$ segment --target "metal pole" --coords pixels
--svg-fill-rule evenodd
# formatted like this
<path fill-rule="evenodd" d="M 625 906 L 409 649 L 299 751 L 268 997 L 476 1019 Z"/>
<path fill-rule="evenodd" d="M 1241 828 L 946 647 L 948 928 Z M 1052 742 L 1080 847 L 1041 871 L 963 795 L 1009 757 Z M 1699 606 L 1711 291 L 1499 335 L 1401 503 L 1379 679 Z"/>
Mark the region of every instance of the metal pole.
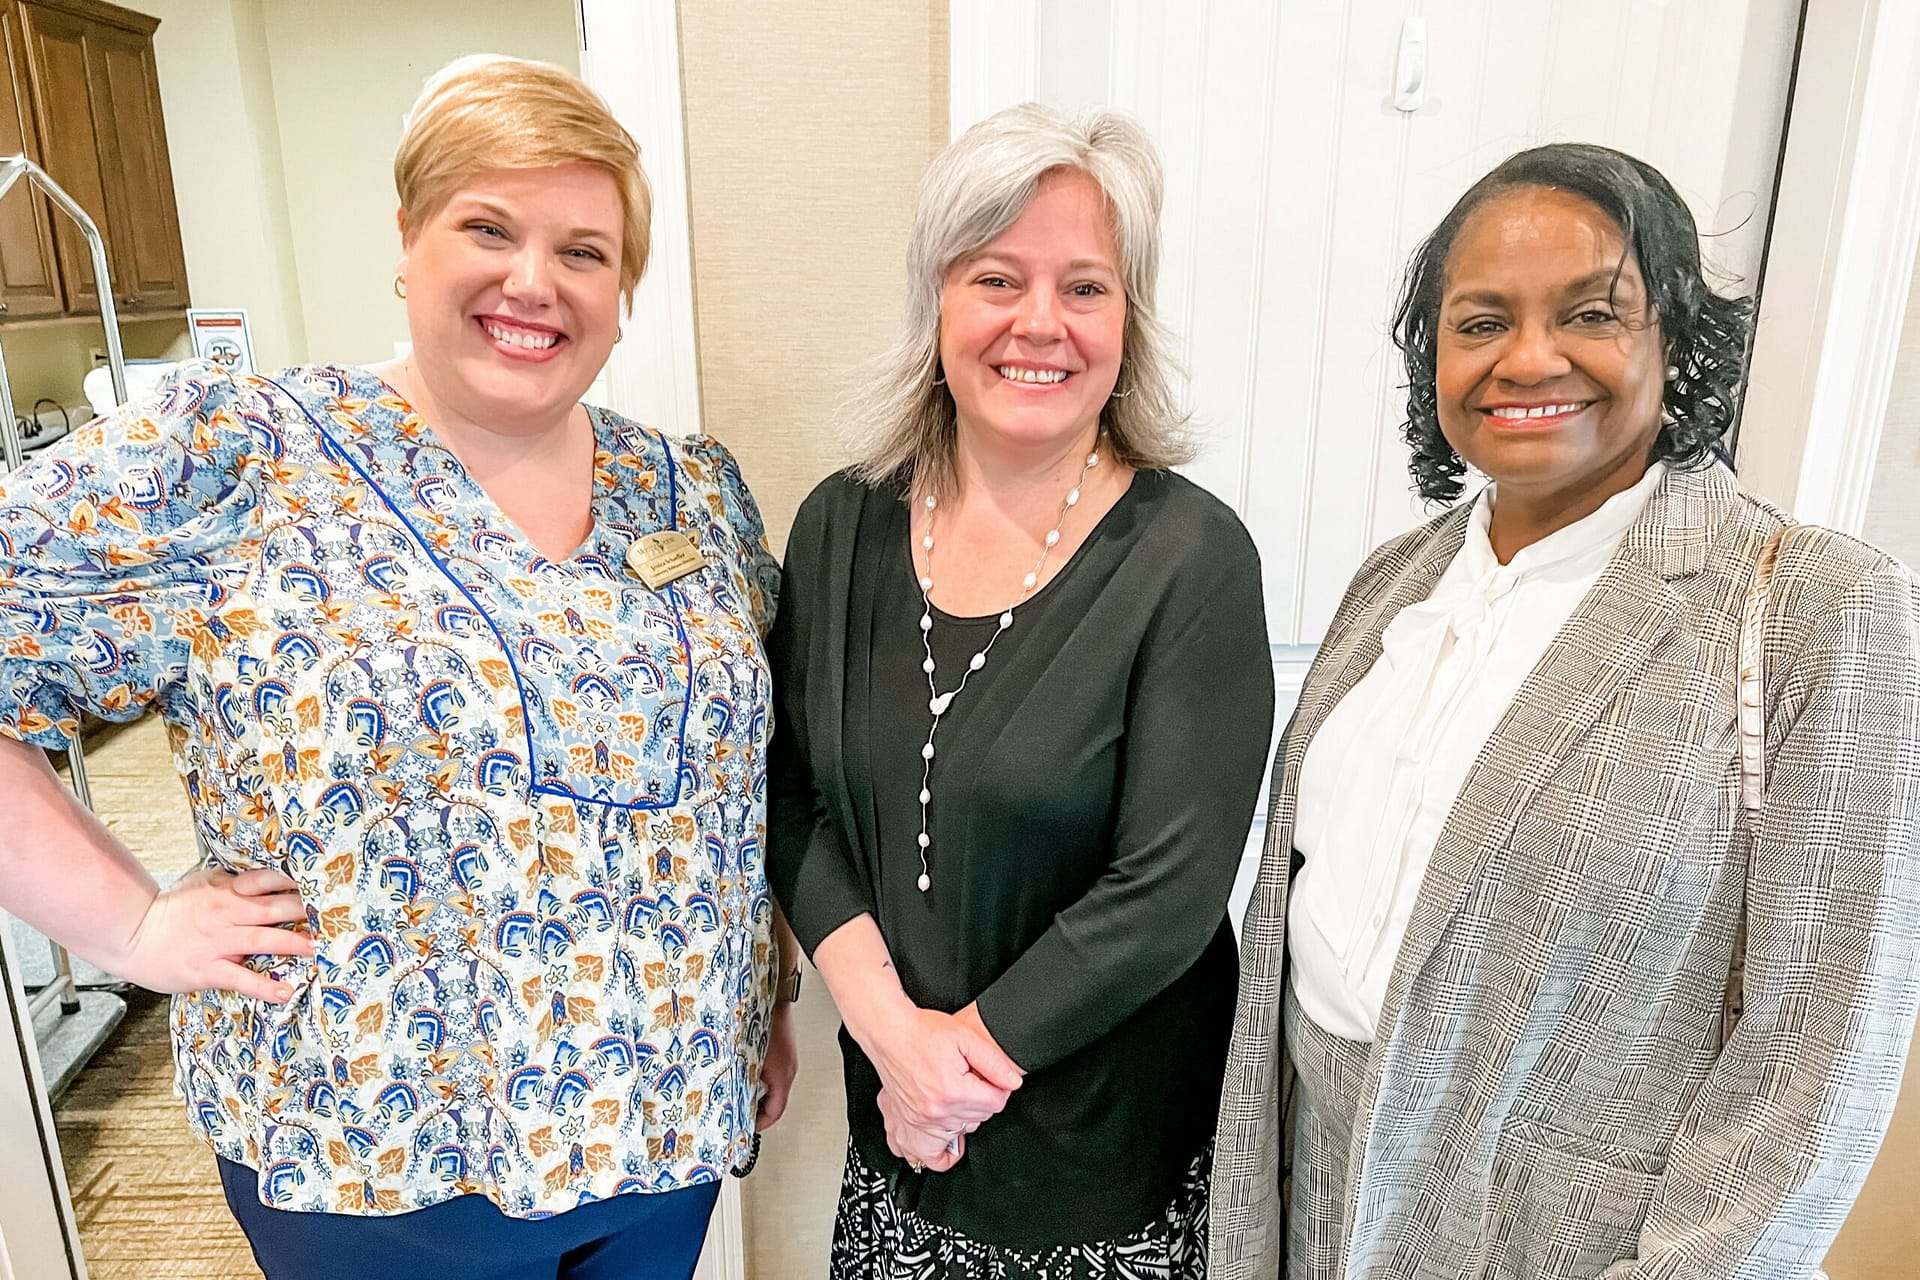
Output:
<path fill-rule="evenodd" d="M 0 158 L 0 200 L 23 177 L 78 225 L 89 246 L 106 342 L 111 383 L 116 402 L 123 405 L 128 398 L 125 374 L 125 362 L 104 239 L 89 214 L 39 167 L 23 155 Z M 55 979 L 29 1002 L 32 1015 L 57 999 L 63 1016 L 80 1012 L 81 1002 L 69 952 L 50 940 Z M 10 383 L 3 354 L 0 350 L 0 460 L 9 474 L 23 466 L 24 448 L 14 416 Z M 70 785 L 82 805 L 93 810 L 82 745 L 77 735 L 70 739 L 67 754 Z"/>
<path fill-rule="evenodd" d="M 125 361 L 117 320 L 116 301 L 113 296 L 104 239 L 89 214 L 38 166 L 21 154 L 0 159 L 0 200 L 22 176 L 78 225 L 89 247 L 105 336 L 111 380 L 116 402 L 124 404 L 128 398 L 125 377 Z M 9 399 L 6 403 L 10 417 L 12 404 Z"/>

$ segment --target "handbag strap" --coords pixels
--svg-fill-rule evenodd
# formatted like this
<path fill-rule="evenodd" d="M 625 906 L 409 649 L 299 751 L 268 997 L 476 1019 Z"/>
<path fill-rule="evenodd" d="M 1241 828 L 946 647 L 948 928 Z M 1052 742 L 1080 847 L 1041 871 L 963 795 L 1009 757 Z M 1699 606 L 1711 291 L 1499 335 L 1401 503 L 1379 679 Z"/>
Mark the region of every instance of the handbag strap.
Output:
<path fill-rule="evenodd" d="M 1765 708 L 1764 623 L 1770 601 L 1772 580 L 1781 545 L 1792 525 L 1785 525 L 1770 536 L 1756 561 L 1743 612 L 1739 641 L 1738 668 L 1738 721 L 1741 763 L 1741 803 L 1750 815 L 1757 813 L 1764 803 L 1766 792 L 1765 753 Z"/>
<path fill-rule="evenodd" d="M 1755 564 L 1742 615 L 1738 646 L 1737 717 L 1740 758 L 1740 801 L 1748 820 L 1748 837 L 1766 798 L 1764 625 L 1770 602 L 1773 574 L 1785 536 L 1795 526 L 1788 524 L 1775 531 L 1763 546 Z M 1737 922 L 1724 1001 L 1721 1028 L 1721 1045 L 1729 1040 L 1743 1012 L 1747 911 L 1743 892 L 1742 912 Z"/>

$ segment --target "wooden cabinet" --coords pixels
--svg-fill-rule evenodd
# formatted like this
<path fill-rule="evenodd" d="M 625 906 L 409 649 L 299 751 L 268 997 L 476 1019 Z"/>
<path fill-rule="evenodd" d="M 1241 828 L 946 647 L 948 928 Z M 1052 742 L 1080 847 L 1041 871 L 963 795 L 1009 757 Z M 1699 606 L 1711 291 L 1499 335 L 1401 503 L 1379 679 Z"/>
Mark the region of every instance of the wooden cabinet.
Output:
<path fill-rule="evenodd" d="M 0 0 L 0 14 L 10 38 L 9 84 L 28 155 L 37 157 L 55 181 L 85 209 L 104 235 L 117 308 L 128 317 L 187 306 L 188 287 L 152 46 L 157 20 L 99 0 Z M 22 305 L 39 308 L 34 314 L 98 312 L 98 287 L 87 242 L 69 218 L 51 213 L 44 198 L 10 194 L 0 205 L 0 288 L 5 290 L 3 320 L 20 319 Z M 27 262 L 27 219 L 42 227 L 51 216 L 51 254 L 42 239 L 38 263 Z M 58 305 L 44 303 L 31 286 L 43 275 Z M 15 279 L 25 286 L 19 304 L 15 299 Z"/>
<path fill-rule="evenodd" d="M 91 39 L 89 72 L 95 99 L 105 107 L 99 114 L 102 167 L 108 195 L 109 241 L 113 251 L 112 270 L 121 303 L 131 309 L 178 309 L 188 303 L 187 278 L 150 31 L 142 35 L 102 26 Z"/>
<path fill-rule="evenodd" d="M 26 189 L 23 181 L 0 202 L 0 320 L 15 320 L 60 315 L 66 307 L 56 262 L 50 212 L 46 201 Z M 41 157 L 27 96 L 19 91 L 24 84 L 24 51 L 18 13 L 0 9 L 0 155 L 24 154 L 38 163 Z"/>

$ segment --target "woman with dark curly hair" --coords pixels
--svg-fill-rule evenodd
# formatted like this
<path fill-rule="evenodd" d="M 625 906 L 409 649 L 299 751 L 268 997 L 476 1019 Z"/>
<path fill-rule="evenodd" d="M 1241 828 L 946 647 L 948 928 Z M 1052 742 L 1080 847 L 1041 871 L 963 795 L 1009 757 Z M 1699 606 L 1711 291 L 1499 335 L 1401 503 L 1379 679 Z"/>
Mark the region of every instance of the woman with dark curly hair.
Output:
<path fill-rule="evenodd" d="M 1216 1140 L 1211 1275 L 1386 1280 L 1811 1276 L 1867 1174 L 1890 1117 L 1920 996 L 1912 899 L 1920 869 L 1920 582 L 1876 548 L 1793 520 L 1739 488 L 1720 445 L 1740 403 L 1750 302 L 1717 296 L 1704 280 L 1694 223 L 1670 184 L 1646 163 L 1601 147 L 1557 144 L 1516 155 L 1473 186 L 1413 257 L 1395 325 L 1408 370 L 1413 480 L 1430 501 L 1459 498 L 1469 467 L 1490 480 L 1473 498 L 1371 554 L 1326 633 L 1277 759 L 1265 857 L 1243 930 L 1240 1000 Z"/>

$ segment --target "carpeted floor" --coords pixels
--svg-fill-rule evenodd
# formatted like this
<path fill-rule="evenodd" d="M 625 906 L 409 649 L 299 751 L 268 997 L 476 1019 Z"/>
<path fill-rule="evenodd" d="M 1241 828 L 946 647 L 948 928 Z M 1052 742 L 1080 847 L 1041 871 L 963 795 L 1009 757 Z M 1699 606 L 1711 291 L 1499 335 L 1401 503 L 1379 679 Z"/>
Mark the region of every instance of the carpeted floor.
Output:
<path fill-rule="evenodd" d="M 56 1124 L 89 1273 L 96 1280 L 259 1280 L 245 1238 L 224 1205 L 212 1153 L 191 1133 L 172 1088 L 173 1072 L 167 1038 L 167 998 L 135 990 L 128 995 L 128 1014 L 112 1038 L 55 1105 Z"/>

